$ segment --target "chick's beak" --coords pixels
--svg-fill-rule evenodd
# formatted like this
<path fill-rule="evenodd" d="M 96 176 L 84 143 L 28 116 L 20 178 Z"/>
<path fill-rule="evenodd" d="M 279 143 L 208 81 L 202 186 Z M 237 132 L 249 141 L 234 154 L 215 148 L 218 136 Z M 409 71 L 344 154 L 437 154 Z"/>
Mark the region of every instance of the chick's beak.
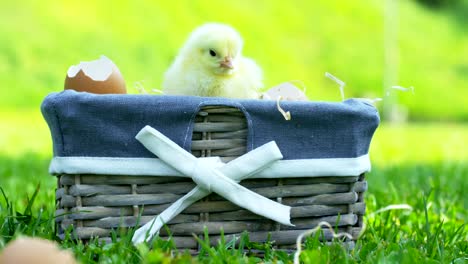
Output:
<path fill-rule="evenodd" d="M 224 60 L 220 62 L 220 67 L 228 69 L 232 69 L 234 68 L 233 59 L 232 57 L 228 56 L 226 56 Z"/>

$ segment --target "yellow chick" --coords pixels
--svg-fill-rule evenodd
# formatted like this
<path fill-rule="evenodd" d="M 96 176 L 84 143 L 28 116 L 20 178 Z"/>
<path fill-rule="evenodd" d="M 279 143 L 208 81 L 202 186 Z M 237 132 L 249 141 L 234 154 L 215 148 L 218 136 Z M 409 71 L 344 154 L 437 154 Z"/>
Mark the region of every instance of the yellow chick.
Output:
<path fill-rule="evenodd" d="M 252 60 L 242 56 L 243 41 L 239 33 L 233 28 L 227 25 L 215 23 L 208 23 L 197 28 L 193 31 L 184 45 L 173 63 L 166 72 L 164 77 L 163 88 L 164 94 L 181 95 L 204 96 L 224 97 L 231 98 L 259 98 L 258 90 L 263 87 L 262 80 L 262 72 L 259 66 Z"/>

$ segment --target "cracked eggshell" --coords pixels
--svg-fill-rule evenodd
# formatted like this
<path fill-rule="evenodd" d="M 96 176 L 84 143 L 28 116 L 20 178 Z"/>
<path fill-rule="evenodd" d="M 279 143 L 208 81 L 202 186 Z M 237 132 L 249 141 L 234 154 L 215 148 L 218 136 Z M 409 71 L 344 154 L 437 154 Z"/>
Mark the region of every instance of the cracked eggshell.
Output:
<path fill-rule="evenodd" d="M 304 92 L 302 91 L 297 87 L 293 84 L 289 82 L 285 82 L 273 87 L 264 93 L 262 95 L 262 99 L 267 100 L 276 100 L 281 96 L 282 100 L 289 101 L 307 101 L 308 99 Z"/>
<path fill-rule="evenodd" d="M 66 76 L 64 89 L 71 89 L 82 92 L 86 92 L 100 94 L 127 94 L 125 82 L 122 75 L 115 64 L 111 60 L 104 56 L 102 56 L 97 60 L 86 62 L 81 62 L 77 65 L 74 65 L 69 68 Z"/>
<path fill-rule="evenodd" d="M 9 243 L 0 254 L 0 264 L 32 263 L 39 264 L 76 264 L 77 262 L 70 251 L 63 250 L 59 249 L 58 245 L 51 241 L 37 238 L 19 237 L 19 238 Z"/>

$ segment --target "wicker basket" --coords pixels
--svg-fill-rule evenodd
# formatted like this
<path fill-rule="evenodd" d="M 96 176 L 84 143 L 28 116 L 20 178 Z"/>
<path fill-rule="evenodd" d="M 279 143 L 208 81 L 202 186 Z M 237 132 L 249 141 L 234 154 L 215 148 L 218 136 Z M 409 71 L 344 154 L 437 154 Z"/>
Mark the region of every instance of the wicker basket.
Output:
<path fill-rule="evenodd" d="M 192 234 L 203 235 L 204 227 L 208 229 L 212 243 L 216 243 L 222 227 L 226 236 L 237 235 L 247 230 L 251 241 L 265 242 L 268 236 L 281 248 L 293 248 L 297 236 L 305 230 L 313 228 L 321 221 L 325 221 L 352 235 L 355 241 L 362 228 L 362 216 L 366 210 L 362 195 L 368 187 L 363 175 L 346 177 L 327 177 L 310 177 L 275 179 L 251 179 L 243 181 L 242 185 L 259 194 L 281 203 L 291 206 L 291 220 L 295 227 L 284 226 L 247 211 L 225 200 L 218 195 L 212 194 L 201 201 L 195 203 L 171 221 L 168 226 L 177 248 L 197 249 L 198 245 Z M 196 186 L 190 179 L 177 177 L 124 176 L 114 175 L 77 175 L 63 174 L 58 176 L 58 189 L 56 193 L 58 235 L 63 237 L 66 230 L 72 226 L 76 238 L 87 240 L 93 237 L 97 237 L 110 242 L 113 231 L 144 224 L 149 221 L 182 196 Z M 209 106 L 202 109 L 196 118 L 193 133 L 192 152 L 196 157 L 219 156 L 226 162 L 246 153 L 247 124 L 243 114 L 236 108 Z M 331 240 L 333 235 L 324 229 L 324 240 Z M 167 236 L 167 231 L 163 229 L 160 234 L 161 238 Z"/>

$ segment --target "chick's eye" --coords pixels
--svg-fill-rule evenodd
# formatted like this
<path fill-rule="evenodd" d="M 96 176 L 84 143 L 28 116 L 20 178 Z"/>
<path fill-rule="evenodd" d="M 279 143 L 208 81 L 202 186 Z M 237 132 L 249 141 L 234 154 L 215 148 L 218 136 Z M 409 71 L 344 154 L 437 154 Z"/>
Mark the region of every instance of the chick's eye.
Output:
<path fill-rule="evenodd" d="M 211 49 L 210 48 L 209 53 L 210 55 L 214 57 L 217 55 L 215 51 Z"/>

